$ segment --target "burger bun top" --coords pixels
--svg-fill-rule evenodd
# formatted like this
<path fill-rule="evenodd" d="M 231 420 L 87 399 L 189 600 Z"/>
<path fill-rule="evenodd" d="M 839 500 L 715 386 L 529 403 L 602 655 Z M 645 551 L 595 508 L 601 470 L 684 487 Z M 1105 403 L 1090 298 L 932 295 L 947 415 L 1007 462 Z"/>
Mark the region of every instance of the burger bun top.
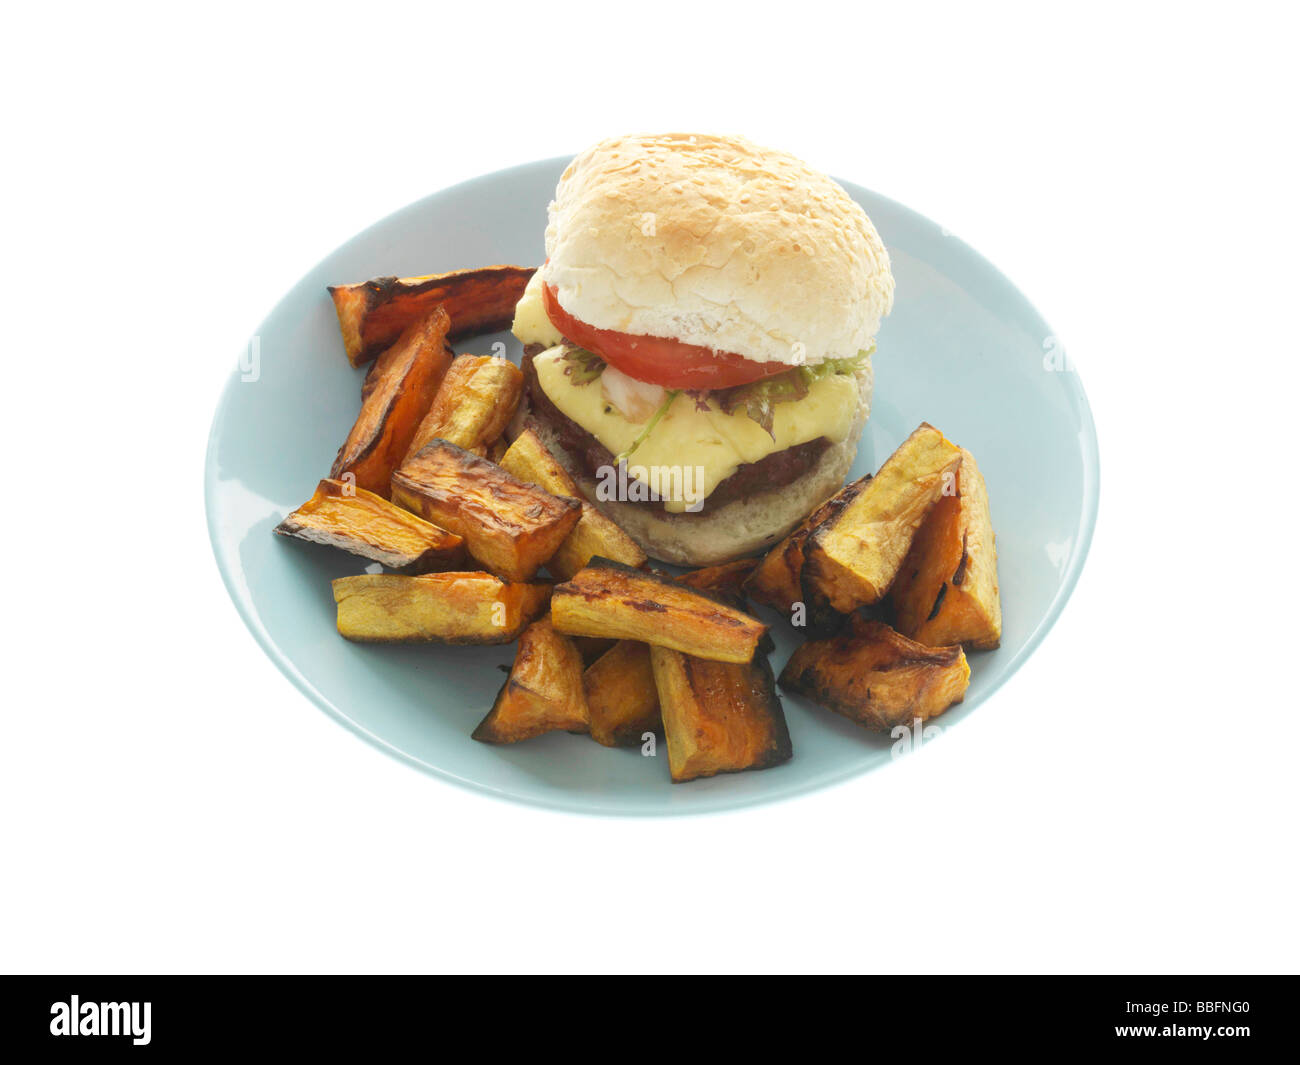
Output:
<path fill-rule="evenodd" d="M 627 136 L 604 140 L 575 158 L 564 171 L 549 209 L 543 277 L 566 312 L 592 327 L 671 339 L 760 361 L 812 366 L 827 359 L 850 357 L 870 347 L 881 320 L 892 307 L 894 285 L 888 253 L 867 214 L 836 182 L 790 155 L 732 136 L 668 134 Z"/>

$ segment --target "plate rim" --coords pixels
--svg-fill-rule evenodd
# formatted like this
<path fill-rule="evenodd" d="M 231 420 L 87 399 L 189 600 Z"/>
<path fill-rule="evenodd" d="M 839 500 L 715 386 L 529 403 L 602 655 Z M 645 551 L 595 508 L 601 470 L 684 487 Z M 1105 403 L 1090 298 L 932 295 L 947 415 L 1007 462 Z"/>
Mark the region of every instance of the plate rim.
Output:
<path fill-rule="evenodd" d="M 593 817 L 620 818 L 669 818 L 720 815 L 805 797 L 811 793 L 835 787 L 893 763 L 854 765 L 777 793 L 753 795 L 730 802 L 652 809 L 642 805 L 603 807 L 588 800 L 527 796 L 494 787 L 433 765 L 397 747 L 346 714 L 317 689 L 265 630 L 233 575 L 236 566 L 221 548 L 216 512 L 218 432 L 238 381 L 238 369 L 231 371 L 214 411 L 204 455 L 204 509 L 209 541 L 222 582 L 240 618 L 264 652 L 294 687 L 335 722 L 400 763 L 467 791 L 505 803 Z M 1100 495 L 1100 448 L 1092 410 L 1077 366 L 1072 364 L 1068 375 L 1081 420 L 1080 437 L 1084 490 L 1079 529 L 1079 545 L 1046 612 L 997 680 L 982 694 L 981 703 L 990 699 L 1017 673 L 1055 625 L 1075 589 L 1091 549 L 1098 516 Z M 431 201 L 487 179 L 504 178 L 516 172 L 565 165 L 573 157 L 566 155 L 526 162 L 471 177 L 432 192 L 385 215 L 333 248 L 301 276 L 263 317 L 251 336 L 262 334 L 280 306 L 326 262 L 349 245 Z M 948 229 L 905 204 L 853 182 L 833 178 L 847 189 L 864 191 L 915 223 L 933 228 L 984 265 L 1019 298 L 1047 329 L 1046 335 L 1057 335 L 1033 302 L 996 264 Z M 968 713 L 954 724 L 958 727 L 970 717 Z"/>

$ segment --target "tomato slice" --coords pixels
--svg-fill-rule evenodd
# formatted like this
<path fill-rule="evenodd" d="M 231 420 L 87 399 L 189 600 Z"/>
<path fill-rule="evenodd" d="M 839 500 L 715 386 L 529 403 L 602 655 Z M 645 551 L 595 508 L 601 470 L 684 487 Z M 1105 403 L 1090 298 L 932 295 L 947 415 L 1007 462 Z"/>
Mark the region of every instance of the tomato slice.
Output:
<path fill-rule="evenodd" d="M 669 388 L 712 390 L 745 384 L 789 370 L 791 366 L 781 363 L 759 363 L 736 354 L 716 352 L 702 346 L 687 344 L 674 339 L 630 334 L 592 327 L 571 316 L 560 306 L 553 286 L 543 285 L 544 306 L 551 321 L 565 338 L 599 356 L 606 362 L 635 379 Z"/>

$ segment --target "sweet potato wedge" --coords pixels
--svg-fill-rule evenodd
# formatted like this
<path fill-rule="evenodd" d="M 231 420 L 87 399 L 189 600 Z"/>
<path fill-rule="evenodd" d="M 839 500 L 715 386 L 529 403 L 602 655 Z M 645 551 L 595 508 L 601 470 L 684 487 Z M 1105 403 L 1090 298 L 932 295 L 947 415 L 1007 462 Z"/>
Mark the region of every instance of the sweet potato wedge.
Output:
<path fill-rule="evenodd" d="M 278 534 L 336 547 L 405 574 L 416 574 L 454 567 L 464 559 L 463 538 L 439 528 L 373 493 L 336 480 L 325 479 L 320 482 L 312 498 L 286 517 L 274 530 Z"/>
<path fill-rule="evenodd" d="M 846 614 L 859 606 L 877 603 L 887 594 L 919 528 L 943 492 L 955 492 L 956 473 L 961 461 L 961 452 L 936 429 L 924 422 L 891 456 L 851 502 L 809 534 L 804 548 L 803 589 L 824 597 L 833 609 Z"/>
<path fill-rule="evenodd" d="M 759 558 L 745 558 L 725 563 L 717 564 L 688 572 L 674 578 L 679 583 L 711 593 L 736 609 L 748 612 L 748 602 L 744 587 L 745 583 L 759 562 Z M 763 653 L 771 653 L 775 646 L 770 630 L 762 634 L 757 649 Z"/>
<path fill-rule="evenodd" d="M 334 303 L 347 356 L 353 367 L 365 364 L 390 345 L 413 322 L 442 304 L 451 319 L 448 340 L 503 330 L 512 323 L 516 306 L 535 268 L 500 265 L 409 278 L 383 277 L 361 283 L 328 287 Z"/>
<path fill-rule="evenodd" d="M 501 436 L 488 447 L 484 457 L 495 463 L 500 464 L 508 450 L 509 443 L 505 436 Z"/>
<path fill-rule="evenodd" d="M 522 392 L 523 376 L 519 368 L 507 359 L 495 356 L 462 355 L 455 359 L 443 378 L 438 390 L 407 451 L 408 459 L 433 439 L 440 438 L 481 456 L 486 456 L 488 447 L 497 441 L 514 414 Z"/>
<path fill-rule="evenodd" d="M 854 616 L 843 633 L 830 639 L 807 641 L 789 659 L 779 679 L 784 691 L 799 693 L 869 729 L 887 731 L 899 725 L 910 725 L 917 719 L 927 721 L 962 699 L 969 684 L 970 670 L 961 646 L 930 648 L 907 639 L 882 622 L 865 620 Z"/>
<path fill-rule="evenodd" d="M 471 734 L 474 739 L 493 744 L 513 743 L 556 730 L 587 732 L 588 716 L 583 684 L 583 668 L 579 652 L 569 637 L 555 631 L 548 617 L 542 617 L 528 626 L 521 636 L 517 653 L 509 675 L 487 715 Z"/>
<path fill-rule="evenodd" d="M 682 585 L 669 577 L 598 558 L 568 581 L 556 586 L 552 602 L 552 618 L 556 628 L 570 634 L 640 640 L 717 661 L 750 662 L 768 626 L 710 593 Z"/>
<path fill-rule="evenodd" d="M 646 554 L 620 527 L 585 500 L 580 490 L 568 472 L 554 457 L 532 428 L 526 428 L 512 443 L 501 461 L 502 467 L 522 481 L 532 483 L 555 495 L 578 499 L 583 510 L 576 526 L 547 563 L 547 570 L 560 580 L 569 579 L 596 557 L 603 557 L 635 567 L 644 565 Z"/>
<path fill-rule="evenodd" d="M 332 581 L 340 635 L 357 642 L 438 642 L 454 644 L 497 644 L 511 642 L 544 609 L 552 587 L 546 583 L 507 583 L 483 572 L 446 572 L 414 576 L 369 574 L 340 578 Z"/>
<path fill-rule="evenodd" d="M 639 746 L 646 732 L 654 733 L 662 730 L 659 705 L 648 645 L 638 641 L 621 640 L 585 669 L 583 680 L 590 721 L 590 733 L 593 739 L 605 746 Z"/>
<path fill-rule="evenodd" d="M 1002 625 L 995 544 L 986 485 L 972 454 L 962 448 L 956 496 L 942 496 L 931 511 L 912 544 L 891 592 L 899 632 L 927 646 L 965 645 L 973 649 L 993 649 L 999 645 Z"/>
<path fill-rule="evenodd" d="M 757 601 L 789 614 L 796 603 L 802 601 L 802 576 L 805 543 L 811 533 L 840 512 L 853 501 L 871 479 L 871 475 L 866 475 L 846 485 L 837 493 L 818 507 L 791 533 L 763 557 L 745 583 L 745 592 Z"/>
<path fill-rule="evenodd" d="M 392 478 L 392 500 L 431 522 L 464 538 L 468 552 L 494 574 L 511 581 L 527 581 L 548 561 L 579 520 L 581 508 L 577 500 L 552 495 L 536 486 L 520 481 L 500 467 L 443 440 L 435 439 L 402 465 Z"/>
<path fill-rule="evenodd" d="M 439 307 L 410 325 L 378 359 L 364 386 L 361 410 L 330 471 L 330 479 L 341 480 L 353 474 L 356 486 L 389 499 L 391 475 L 405 456 L 416 431 L 433 398 L 452 358 L 445 341 L 450 318 Z"/>
<path fill-rule="evenodd" d="M 571 636 L 582 655 L 584 664 L 589 665 L 614 646 L 618 641 L 604 638 L 577 636 Z"/>
<path fill-rule="evenodd" d="M 758 558 L 745 558 L 690 571 L 677 577 L 678 583 L 714 593 L 740 609 L 745 609 L 746 604 L 745 583 L 760 562 Z"/>
<path fill-rule="evenodd" d="M 760 653 L 748 664 L 710 661 L 660 646 L 651 646 L 650 657 L 660 705 L 672 782 L 678 783 L 722 773 L 767 768 L 787 761 L 793 753 L 785 718 L 766 656 Z"/>

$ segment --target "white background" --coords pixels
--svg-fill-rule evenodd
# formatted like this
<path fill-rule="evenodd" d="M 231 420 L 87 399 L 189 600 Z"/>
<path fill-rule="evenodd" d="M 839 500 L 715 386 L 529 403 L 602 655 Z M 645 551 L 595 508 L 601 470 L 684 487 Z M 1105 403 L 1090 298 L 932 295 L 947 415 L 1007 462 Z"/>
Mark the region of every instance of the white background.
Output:
<path fill-rule="evenodd" d="M 1027 7 L 677 4 L 209 5 L 202 9 L 17 9 L 6 14 L 3 331 L 10 386 L 5 409 L 3 738 L 0 742 L 0 966 L 14 970 L 664 970 L 1247 971 L 1297 968 L 1296 425 L 1296 36 L 1284 5 Z M 375 751 L 311 706 L 265 658 L 227 600 L 208 546 L 200 492 L 205 440 L 220 388 L 258 322 L 305 270 L 361 228 L 433 190 L 511 164 L 578 150 L 608 133 L 674 128 L 737 130 L 909 204 L 964 237 L 1018 283 L 1063 337 L 1093 403 L 1102 449 L 1102 518 L 1076 596 L 1039 652 L 993 700 L 921 755 L 807 799 L 725 816 L 655 822 L 588 819 L 497 803 L 444 785 Z"/>

